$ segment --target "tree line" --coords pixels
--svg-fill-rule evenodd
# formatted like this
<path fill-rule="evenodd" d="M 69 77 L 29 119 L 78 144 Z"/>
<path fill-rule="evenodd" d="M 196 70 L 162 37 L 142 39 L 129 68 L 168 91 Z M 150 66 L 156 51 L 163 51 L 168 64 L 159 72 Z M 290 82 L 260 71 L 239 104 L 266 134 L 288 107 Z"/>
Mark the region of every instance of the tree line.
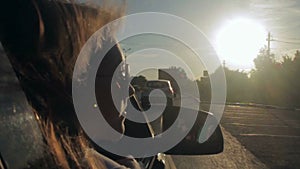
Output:
<path fill-rule="evenodd" d="M 262 48 L 257 56 L 254 60 L 255 68 L 249 73 L 243 71 L 237 70 L 231 70 L 226 67 L 221 67 L 216 70 L 217 71 L 225 70 L 224 71 L 226 77 L 227 85 L 227 102 L 256 103 L 261 104 L 281 106 L 288 107 L 300 107 L 300 52 L 297 50 L 293 56 L 284 55 L 280 61 L 276 60 L 274 54 L 270 54 L 266 48 Z M 203 78 L 197 81 L 199 88 L 201 100 L 206 101 L 210 101 L 210 85 L 209 80 Z M 214 72 L 211 76 L 214 76 Z"/>

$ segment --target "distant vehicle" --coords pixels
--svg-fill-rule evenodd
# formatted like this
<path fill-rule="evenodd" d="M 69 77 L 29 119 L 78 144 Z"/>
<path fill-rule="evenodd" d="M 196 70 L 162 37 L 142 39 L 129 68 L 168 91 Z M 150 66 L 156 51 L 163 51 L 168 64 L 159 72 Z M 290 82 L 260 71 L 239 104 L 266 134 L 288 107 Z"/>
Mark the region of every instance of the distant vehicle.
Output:
<path fill-rule="evenodd" d="M 154 103 L 158 104 L 163 103 L 164 98 L 162 97 L 166 97 L 167 99 L 167 105 L 173 105 L 175 94 L 172 86 L 169 80 L 151 80 L 146 82 L 144 91 L 143 91 L 141 100 L 143 108 L 149 108 L 150 104 L 149 97 L 150 94 L 153 90 L 158 89 L 162 91 L 165 95 L 166 96 L 162 96 L 157 94 L 152 95 L 153 98 L 152 103 Z"/>

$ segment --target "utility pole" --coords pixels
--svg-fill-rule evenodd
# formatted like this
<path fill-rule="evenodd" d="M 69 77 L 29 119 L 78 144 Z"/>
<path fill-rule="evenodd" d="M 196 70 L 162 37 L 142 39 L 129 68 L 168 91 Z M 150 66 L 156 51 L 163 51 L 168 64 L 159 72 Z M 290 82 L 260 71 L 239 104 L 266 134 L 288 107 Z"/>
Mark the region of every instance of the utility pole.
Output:
<path fill-rule="evenodd" d="M 268 44 L 267 49 L 267 55 L 270 56 L 270 44 L 271 38 L 271 34 L 272 33 L 268 32 L 268 36 L 266 40 L 267 40 Z"/>
<path fill-rule="evenodd" d="M 226 66 L 226 62 L 227 61 L 223 60 L 223 68 L 227 67 Z"/>

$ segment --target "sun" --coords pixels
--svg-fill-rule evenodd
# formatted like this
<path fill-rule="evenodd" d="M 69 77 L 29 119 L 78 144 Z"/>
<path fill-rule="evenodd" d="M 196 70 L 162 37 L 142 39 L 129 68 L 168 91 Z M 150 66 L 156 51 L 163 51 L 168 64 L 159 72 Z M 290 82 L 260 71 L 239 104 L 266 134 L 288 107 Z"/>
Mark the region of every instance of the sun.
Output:
<path fill-rule="evenodd" d="M 230 67 L 237 69 L 250 69 L 254 67 L 253 59 L 256 57 L 259 51 L 266 43 L 266 39 L 267 33 L 265 29 L 262 25 L 255 21 L 250 19 L 242 18 L 232 20 L 224 25 L 217 34 L 216 39 L 216 49 L 219 56 L 221 60 L 224 60 L 226 64 Z"/>

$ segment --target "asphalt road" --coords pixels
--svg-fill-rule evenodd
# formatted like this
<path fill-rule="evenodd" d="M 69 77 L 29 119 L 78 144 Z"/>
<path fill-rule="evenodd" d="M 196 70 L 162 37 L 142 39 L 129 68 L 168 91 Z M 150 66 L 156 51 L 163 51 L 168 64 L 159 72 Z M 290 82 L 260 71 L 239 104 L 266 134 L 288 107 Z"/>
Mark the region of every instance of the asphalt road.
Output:
<path fill-rule="evenodd" d="M 221 122 L 222 126 L 228 131 L 248 150 L 262 162 L 267 165 L 267 167 L 274 169 L 299 169 L 300 167 L 300 111 L 281 110 L 252 107 L 236 106 L 227 106 L 225 113 Z"/>
<path fill-rule="evenodd" d="M 235 169 L 262 169 L 266 168 L 277 169 L 300 169 L 300 111 L 296 111 L 273 109 L 269 109 L 256 107 L 238 106 L 226 106 L 225 112 L 221 121 L 221 124 L 224 136 L 225 144 L 224 152 L 216 155 L 204 156 L 168 156 L 167 158 L 175 164 L 178 169 L 213 169 L 217 168 L 228 169 L 226 168 Z M 18 110 L 14 108 L 10 109 L 14 112 Z M 18 127 L 21 124 L 16 123 Z"/>
<path fill-rule="evenodd" d="M 250 152 L 241 145 L 239 141 L 223 128 L 224 140 L 224 150 L 222 153 L 215 155 L 193 156 L 172 156 L 173 161 L 178 169 L 220 169 L 218 168 L 225 169 L 242 169 L 240 168 L 247 169 L 266 169 L 267 167 Z"/>
<path fill-rule="evenodd" d="M 207 156 L 172 156 L 173 161 L 178 169 L 182 169 L 203 168 L 207 169 L 214 168 L 234 168 L 259 169 L 263 168 L 280 169 L 300 169 L 300 111 L 294 111 L 242 106 L 226 106 L 225 112 L 221 121 L 221 125 L 223 129 L 225 144 L 225 148 L 224 152 L 217 155 Z"/>

